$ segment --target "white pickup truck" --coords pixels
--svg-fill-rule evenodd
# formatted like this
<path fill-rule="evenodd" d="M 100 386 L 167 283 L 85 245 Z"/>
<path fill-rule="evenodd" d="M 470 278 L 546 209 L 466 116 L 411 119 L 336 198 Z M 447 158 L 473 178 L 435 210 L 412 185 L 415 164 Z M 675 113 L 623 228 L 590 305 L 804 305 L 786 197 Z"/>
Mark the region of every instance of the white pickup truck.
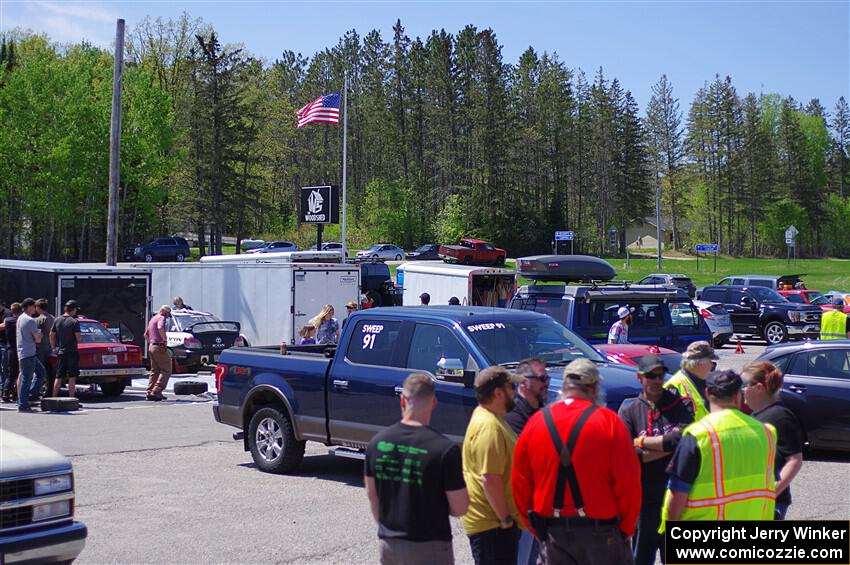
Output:
<path fill-rule="evenodd" d="M 0 529 L 0 564 L 57 563 L 71 563 L 83 551 L 88 529 L 83 523 L 74 521 L 75 499 L 73 470 L 69 460 L 57 452 L 30 439 L 6 430 L 0 430 Z"/>

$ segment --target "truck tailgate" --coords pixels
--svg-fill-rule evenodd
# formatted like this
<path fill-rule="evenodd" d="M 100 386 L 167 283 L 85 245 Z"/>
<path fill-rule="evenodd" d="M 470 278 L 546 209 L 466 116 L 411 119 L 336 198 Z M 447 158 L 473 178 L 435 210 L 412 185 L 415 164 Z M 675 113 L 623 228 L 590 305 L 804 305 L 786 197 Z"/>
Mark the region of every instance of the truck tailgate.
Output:
<path fill-rule="evenodd" d="M 243 427 L 243 414 L 246 402 L 251 402 L 257 393 L 263 393 L 272 401 L 276 395 L 282 403 L 288 403 L 296 426 L 305 418 L 311 421 L 325 420 L 325 378 L 331 360 L 322 353 L 291 352 L 283 356 L 275 347 L 234 347 L 222 352 L 216 371 L 217 376 L 218 402 L 214 409 L 216 420 L 239 428 Z"/>

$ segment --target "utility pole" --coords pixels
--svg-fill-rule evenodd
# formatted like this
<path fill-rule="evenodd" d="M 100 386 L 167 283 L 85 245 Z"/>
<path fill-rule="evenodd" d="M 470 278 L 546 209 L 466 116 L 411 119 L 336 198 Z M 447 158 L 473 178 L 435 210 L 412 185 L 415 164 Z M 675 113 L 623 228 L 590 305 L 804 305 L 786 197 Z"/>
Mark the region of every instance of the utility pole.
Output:
<path fill-rule="evenodd" d="M 342 254 L 343 260 L 347 255 L 347 246 L 346 231 L 347 225 L 346 221 L 347 215 L 347 128 L 348 124 L 347 105 L 347 95 L 349 84 L 347 69 L 344 74 L 343 105 L 343 145 L 342 168 L 342 213 L 341 234 Z M 321 251 L 321 245 L 317 248 Z M 319 228 L 321 231 L 321 224 Z"/>
<path fill-rule="evenodd" d="M 656 201 L 656 216 L 657 238 L 657 266 L 658 272 L 663 272 L 662 261 L 662 238 L 661 215 L 661 187 L 657 180 Z"/>
<path fill-rule="evenodd" d="M 115 266 L 117 262 L 118 214 L 118 191 L 120 176 L 120 151 L 122 100 L 122 81 L 125 19 L 117 19 L 114 61 L 113 88 L 110 143 L 109 185 L 106 252 L 106 265 Z"/>

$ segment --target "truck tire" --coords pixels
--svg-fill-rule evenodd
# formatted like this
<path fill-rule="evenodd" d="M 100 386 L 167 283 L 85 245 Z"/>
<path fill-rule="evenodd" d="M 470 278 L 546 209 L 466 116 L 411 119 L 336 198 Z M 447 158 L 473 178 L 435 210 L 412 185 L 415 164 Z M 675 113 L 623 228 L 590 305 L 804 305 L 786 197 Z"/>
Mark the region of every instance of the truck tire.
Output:
<path fill-rule="evenodd" d="M 470 256 L 465 256 L 463 260 L 463 264 L 466 265 L 471 265 L 472 263 L 472 257 Z"/>
<path fill-rule="evenodd" d="M 154 258 L 152 254 L 150 253 L 146 253 L 144 256 L 145 261 L 149 263 L 152 262 L 153 262 Z"/>
<path fill-rule="evenodd" d="M 196 381 L 182 381 L 174 383 L 174 393 L 177 395 L 199 395 L 207 392 L 208 386 L 206 382 Z"/>
<path fill-rule="evenodd" d="M 44 411 L 59 412 L 74 411 L 79 409 L 79 400 L 75 397 L 46 397 L 41 399 L 41 410 Z"/>
<path fill-rule="evenodd" d="M 781 343 L 787 340 L 787 330 L 784 324 L 778 321 L 771 321 L 763 328 L 763 338 L 771 345 Z"/>
<path fill-rule="evenodd" d="M 500 256 L 496 258 L 496 265 L 500 267 L 504 265 L 505 263 L 505 258 L 504 256 Z"/>
<path fill-rule="evenodd" d="M 265 472 L 281 474 L 295 471 L 303 459 L 306 441 L 297 441 L 289 417 L 279 409 L 274 407 L 266 407 L 259 410 L 252 416 L 249 426 L 249 444 L 252 457 L 258 468 Z"/>
<path fill-rule="evenodd" d="M 124 391 L 127 385 L 126 381 L 122 380 L 106 383 L 100 383 L 99 386 L 102 394 L 108 397 L 117 397 L 121 395 Z"/>
<path fill-rule="evenodd" d="M 175 258 L 177 262 L 184 262 L 185 258 L 185 257 L 182 253 L 178 253 Z"/>

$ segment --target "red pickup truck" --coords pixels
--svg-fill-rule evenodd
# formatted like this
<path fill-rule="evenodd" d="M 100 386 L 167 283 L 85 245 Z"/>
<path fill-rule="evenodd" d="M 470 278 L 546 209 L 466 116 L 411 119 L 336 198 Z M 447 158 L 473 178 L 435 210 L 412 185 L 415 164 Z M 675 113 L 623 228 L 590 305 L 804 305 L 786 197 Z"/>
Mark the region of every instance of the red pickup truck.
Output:
<path fill-rule="evenodd" d="M 438 252 L 439 257 L 445 262 L 460 263 L 470 265 L 494 264 L 500 266 L 504 264 L 506 257 L 506 250 L 497 248 L 492 243 L 482 240 L 465 238 L 458 241 L 457 245 L 440 245 Z"/>

